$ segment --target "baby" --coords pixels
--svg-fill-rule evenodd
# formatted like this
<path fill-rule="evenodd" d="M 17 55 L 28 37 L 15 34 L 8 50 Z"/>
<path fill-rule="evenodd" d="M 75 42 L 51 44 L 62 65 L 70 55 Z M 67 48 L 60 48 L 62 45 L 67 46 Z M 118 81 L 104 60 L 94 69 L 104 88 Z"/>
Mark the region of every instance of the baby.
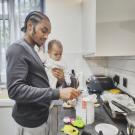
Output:
<path fill-rule="evenodd" d="M 67 85 L 70 85 L 71 81 L 70 80 L 70 75 L 67 69 L 66 65 L 62 60 L 63 47 L 60 41 L 56 40 L 51 40 L 48 44 L 48 55 L 45 63 L 46 69 L 46 70 L 48 77 L 51 89 L 52 88 L 56 88 L 57 84 L 57 80 L 58 81 L 56 77 L 53 75 L 52 70 L 58 69 L 62 70 L 64 75 L 64 79 Z"/>
<path fill-rule="evenodd" d="M 47 57 L 43 51 L 42 51 L 43 49 L 42 48 L 38 49 L 40 48 L 35 48 L 35 49 L 37 52 L 40 58 L 45 65 L 45 69 L 47 74 L 50 86 L 52 89 L 56 89 L 57 86 L 58 88 L 58 79 L 53 75 L 55 74 L 53 74 L 55 70 L 61 70 L 61 73 L 63 73 L 63 77 L 59 77 L 64 79 L 61 80 L 61 84 L 59 84 L 59 87 L 63 87 L 64 84 L 64 88 L 66 86 L 70 86 L 72 87 L 73 82 L 71 81 L 72 79 L 70 77 L 70 72 L 68 72 L 67 67 L 63 60 L 62 59 L 63 47 L 60 41 L 56 40 L 51 40 L 48 44 L 48 53 Z M 68 101 L 63 103 L 63 107 L 67 108 L 74 107 L 75 100 L 68 100 Z M 56 101 L 53 101 L 50 107 L 50 109 L 52 108 L 54 104 L 59 104 L 59 101 L 55 100 Z"/>

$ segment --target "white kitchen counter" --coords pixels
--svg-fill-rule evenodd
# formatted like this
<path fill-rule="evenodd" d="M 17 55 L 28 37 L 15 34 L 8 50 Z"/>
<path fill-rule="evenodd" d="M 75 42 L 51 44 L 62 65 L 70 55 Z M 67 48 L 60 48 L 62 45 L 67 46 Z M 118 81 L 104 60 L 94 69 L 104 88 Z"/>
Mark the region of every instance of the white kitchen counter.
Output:
<path fill-rule="evenodd" d="M 8 99 L 0 99 L 0 107 L 12 107 L 14 104 L 15 103 L 14 100 Z"/>
<path fill-rule="evenodd" d="M 14 100 L 9 99 L 8 94 L 6 89 L 2 90 L 0 90 L 0 107 L 12 107 L 14 104 Z"/>

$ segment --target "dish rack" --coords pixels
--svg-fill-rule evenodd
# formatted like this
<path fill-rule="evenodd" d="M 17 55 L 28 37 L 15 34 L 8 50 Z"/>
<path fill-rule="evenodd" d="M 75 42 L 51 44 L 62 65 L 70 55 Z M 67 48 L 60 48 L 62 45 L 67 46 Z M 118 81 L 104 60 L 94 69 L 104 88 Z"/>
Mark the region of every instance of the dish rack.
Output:
<path fill-rule="evenodd" d="M 102 104 L 105 110 L 111 118 L 111 119 L 116 121 L 117 120 L 122 121 L 126 121 L 126 117 L 125 116 L 122 112 L 112 111 L 110 107 L 108 102 L 107 101 L 103 102 L 105 101 L 102 101 Z"/>

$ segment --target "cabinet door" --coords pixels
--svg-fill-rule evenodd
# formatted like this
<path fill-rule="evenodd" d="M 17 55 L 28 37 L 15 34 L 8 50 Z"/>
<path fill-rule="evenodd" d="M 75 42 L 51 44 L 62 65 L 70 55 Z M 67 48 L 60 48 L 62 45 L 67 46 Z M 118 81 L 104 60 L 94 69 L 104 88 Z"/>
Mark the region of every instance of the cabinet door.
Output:
<path fill-rule="evenodd" d="M 112 56 L 135 55 L 135 11 L 135 1 L 133 0 L 96 0 L 96 44 L 97 48 L 96 53 L 99 55 Z"/>
<path fill-rule="evenodd" d="M 15 123 L 12 117 L 12 107 L 0 107 L 0 135 L 15 135 Z"/>
<path fill-rule="evenodd" d="M 82 3 L 82 17 L 83 45 L 84 46 L 83 53 L 87 56 L 91 56 L 90 54 L 94 54 L 93 56 L 126 56 L 135 55 L 135 7 L 135 0 L 106 0 L 83 0 Z"/>
<path fill-rule="evenodd" d="M 83 41 L 82 45 L 83 47 L 82 46 L 83 50 L 83 54 L 92 54 L 96 52 L 96 32 L 95 34 L 96 30 L 96 0 L 83 0 L 82 3 L 82 36 L 83 40 L 81 41 Z"/>

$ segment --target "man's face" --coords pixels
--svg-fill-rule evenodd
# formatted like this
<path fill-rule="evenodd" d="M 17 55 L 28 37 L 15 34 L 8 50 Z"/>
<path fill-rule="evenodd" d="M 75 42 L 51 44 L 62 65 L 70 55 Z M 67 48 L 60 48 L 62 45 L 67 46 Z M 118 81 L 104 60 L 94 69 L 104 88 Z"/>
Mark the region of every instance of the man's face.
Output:
<path fill-rule="evenodd" d="M 50 58 L 51 58 L 56 61 L 59 61 L 61 59 L 62 55 L 63 49 L 58 46 L 54 44 L 51 49 L 51 50 L 48 51 Z"/>
<path fill-rule="evenodd" d="M 32 34 L 32 38 L 36 45 L 37 44 L 40 48 L 40 46 L 44 45 L 44 44 L 47 39 L 49 34 L 50 34 L 51 30 L 51 26 L 50 22 L 46 20 L 42 20 L 41 22 L 36 25 L 35 24 L 35 28 L 34 25 L 31 33 Z"/>

